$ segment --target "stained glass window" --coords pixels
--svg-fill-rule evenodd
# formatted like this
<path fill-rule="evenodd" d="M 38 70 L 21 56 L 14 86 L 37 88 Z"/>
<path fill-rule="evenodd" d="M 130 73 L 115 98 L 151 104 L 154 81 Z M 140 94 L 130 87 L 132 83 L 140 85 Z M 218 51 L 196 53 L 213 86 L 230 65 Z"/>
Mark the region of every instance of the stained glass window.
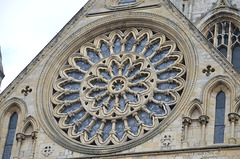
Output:
<path fill-rule="evenodd" d="M 225 120 L 225 93 L 221 91 L 222 92 L 219 92 L 216 98 L 216 105 L 215 118 L 215 122 L 214 139 L 214 143 L 223 143 L 224 141 L 224 136 Z"/>
<path fill-rule="evenodd" d="M 96 38 L 93 43 L 97 44 L 94 49 L 90 43 L 85 44 L 81 52 L 75 52 L 69 58 L 69 63 L 65 66 L 61 68 L 58 80 L 55 83 L 53 98 L 54 108 L 54 116 L 60 119 L 58 123 L 60 127 L 65 129 L 70 138 L 84 144 L 94 146 L 100 146 L 115 145 L 124 143 L 139 137 L 155 128 L 162 120 L 168 116 L 178 101 L 184 86 L 186 69 L 184 65 L 184 59 L 183 54 L 177 47 L 175 42 L 167 38 L 164 34 L 154 32 L 150 29 L 136 28 L 129 28 L 125 30 L 114 30 Z M 120 1 L 123 3 L 136 1 Z"/>
<path fill-rule="evenodd" d="M 208 40 L 228 59 L 235 67 L 240 73 L 240 32 L 239 28 L 234 25 L 235 24 L 229 21 L 220 21 L 212 26 L 208 31 L 207 36 Z"/>
<path fill-rule="evenodd" d="M 13 113 L 10 119 L 8 130 L 7 138 L 6 141 L 4 149 L 3 158 L 4 159 L 10 159 L 12 148 L 14 140 L 16 128 L 17 125 L 18 115 L 17 113 Z"/>

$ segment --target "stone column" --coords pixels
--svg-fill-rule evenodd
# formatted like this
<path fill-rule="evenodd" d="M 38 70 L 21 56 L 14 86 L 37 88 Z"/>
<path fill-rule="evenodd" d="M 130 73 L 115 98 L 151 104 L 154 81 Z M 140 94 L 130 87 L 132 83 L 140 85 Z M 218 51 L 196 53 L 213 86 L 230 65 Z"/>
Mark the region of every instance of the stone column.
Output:
<path fill-rule="evenodd" d="M 199 117 L 199 121 L 201 125 L 201 137 L 200 146 L 206 146 L 205 136 L 206 130 L 206 125 L 207 125 L 209 121 L 209 117 L 206 115 L 202 115 Z"/>
<path fill-rule="evenodd" d="M 188 138 L 188 126 L 191 124 L 192 120 L 190 117 L 183 117 L 183 119 L 182 123 L 184 127 L 184 130 L 183 134 L 184 132 L 183 137 L 183 147 L 188 147 L 187 136 Z"/>
<path fill-rule="evenodd" d="M 38 132 L 37 131 L 33 131 L 31 134 L 32 139 L 33 143 L 33 147 L 31 157 L 33 159 L 35 156 L 36 142 L 37 138 L 37 134 Z"/>
<path fill-rule="evenodd" d="M 18 133 L 16 134 L 17 146 L 17 150 L 16 154 L 17 156 L 13 158 L 15 159 L 19 158 L 20 148 L 21 148 L 22 140 L 26 139 L 25 138 L 25 135 L 22 133 Z"/>
<path fill-rule="evenodd" d="M 229 113 L 228 116 L 230 123 L 231 127 L 230 125 L 230 133 L 231 133 L 229 141 L 230 144 L 235 144 L 236 143 L 236 139 L 234 134 L 235 130 L 235 124 L 239 119 L 239 115 L 236 113 Z"/>

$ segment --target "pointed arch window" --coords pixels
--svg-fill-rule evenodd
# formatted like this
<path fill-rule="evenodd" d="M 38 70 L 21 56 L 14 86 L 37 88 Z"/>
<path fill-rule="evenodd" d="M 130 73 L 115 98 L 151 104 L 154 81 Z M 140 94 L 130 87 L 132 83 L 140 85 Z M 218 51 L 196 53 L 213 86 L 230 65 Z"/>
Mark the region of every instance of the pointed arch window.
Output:
<path fill-rule="evenodd" d="M 214 137 L 214 141 L 215 145 L 217 143 L 223 143 L 224 141 L 224 136 L 225 120 L 225 110 L 226 96 L 224 92 L 222 91 L 220 91 L 217 95 L 216 99 L 216 103 L 215 118 L 215 122 Z"/>
<path fill-rule="evenodd" d="M 12 148 L 15 136 L 15 133 L 18 119 L 18 115 L 15 111 L 15 114 L 14 112 L 10 118 L 8 129 L 7 139 L 6 140 L 4 149 L 3 158 L 4 159 L 10 159 Z"/>
<path fill-rule="evenodd" d="M 210 28 L 207 33 L 207 38 L 230 62 L 234 65 L 236 69 L 240 72 L 240 66 L 239 62 L 240 58 L 240 31 L 239 29 L 233 22 L 224 20 L 216 23 L 212 26 Z"/>

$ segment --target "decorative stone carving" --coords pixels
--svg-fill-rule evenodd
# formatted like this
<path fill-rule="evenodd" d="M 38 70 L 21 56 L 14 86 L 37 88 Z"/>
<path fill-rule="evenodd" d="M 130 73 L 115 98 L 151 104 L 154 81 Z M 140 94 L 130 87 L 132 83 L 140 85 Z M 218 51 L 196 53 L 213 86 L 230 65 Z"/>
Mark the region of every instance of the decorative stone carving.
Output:
<path fill-rule="evenodd" d="M 21 93 L 25 94 L 23 95 L 26 96 L 33 91 L 32 90 L 29 86 L 25 86 L 27 87 L 24 89 L 22 89 Z"/>
<path fill-rule="evenodd" d="M 105 0 L 105 6 L 109 9 L 115 9 L 113 10 L 120 9 L 125 9 L 135 7 L 141 4 L 144 0 Z"/>
<path fill-rule="evenodd" d="M 187 140 L 188 132 L 187 134 L 188 130 L 188 126 L 191 124 L 192 120 L 190 117 L 183 117 L 183 121 L 182 121 L 184 128 L 184 132 L 183 141 L 186 142 Z"/>
<path fill-rule="evenodd" d="M 182 122 L 184 126 L 187 126 L 191 124 L 192 120 L 190 117 L 183 117 L 183 122 Z"/>
<path fill-rule="evenodd" d="M 167 147 L 171 145 L 171 144 L 174 139 L 171 135 L 164 135 L 162 139 L 161 138 L 161 143 L 162 141 L 163 145 Z"/>
<path fill-rule="evenodd" d="M 176 43 L 166 38 L 164 34 L 160 33 L 154 33 L 149 29 L 144 29 L 131 28 L 124 30 L 115 30 L 106 34 L 96 37 L 92 43 L 89 42 L 85 44 L 77 51 L 70 56 L 68 60 L 69 64 L 64 66 L 60 71 L 60 78 L 55 81 L 54 88 L 57 92 L 52 95 L 52 101 L 55 106 L 53 114 L 56 118 L 60 118 L 59 122 L 59 127 L 68 131 L 68 136 L 72 139 L 83 144 L 101 146 L 121 144 L 125 142 L 139 137 L 155 128 L 163 119 L 167 117 L 180 98 L 180 94 L 178 92 L 184 88 L 185 79 L 181 76 L 185 75 L 186 69 L 183 64 L 183 54 L 177 50 Z"/>
<path fill-rule="evenodd" d="M 209 117 L 206 115 L 202 115 L 199 117 L 199 121 L 201 125 L 207 125 L 207 124 L 209 121 Z"/>
<path fill-rule="evenodd" d="M 228 116 L 230 122 L 237 122 L 239 120 L 240 116 L 236 113 L 229 113 Z"/>
<path fill-rule="evenodd" d="M 239 120 L 240 116 L 236 113 L 229 113 L 228 116 L 229 120 L 231 124 L 231 128 L 230 129 L 231 135 L 229 141 L 230 144 L 235 144 L 236 143 L 236 139 L 234 135 L 235 129 L 235 123 Z"/>
<path fill-rule="evenodd" d="M 205 68 L 207 69 L 203 69 L 202 72 L 207 74 L 205 75 L 207 76 L 211 75 L 211 72 L 215 72 L 215 69 L 210 67 L 212 66 L 210 65 L 209 65 Z"/>
<path fill-rule="evenodd" d="M 200 145 L 203 146 L 207 145 L 206 144 L 205 137 L 206 130 L 204 129 L 206 129 L 206 125 L 207 125 L 209 121 L 209 117 L 206 115 L 202 115 L 199 117 L 199 121 L 202 126 L 201 130 L 202 129 L 201 135 L 202 133 L 201 138 Z"/>
<path fill-rule="evenodd" d="M 48 146 L 50 145 L 46 146 L 45 146 L 43 150 L 41 151 L 44 156 L 47 157 L 53 153 L 53 149 L 52 146 Z"/>

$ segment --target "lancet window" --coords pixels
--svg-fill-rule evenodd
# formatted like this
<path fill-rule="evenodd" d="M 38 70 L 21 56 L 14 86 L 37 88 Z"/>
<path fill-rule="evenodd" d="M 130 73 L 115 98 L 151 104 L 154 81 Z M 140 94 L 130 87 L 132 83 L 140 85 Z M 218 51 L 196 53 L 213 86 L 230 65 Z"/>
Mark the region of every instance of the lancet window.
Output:
<path fill-rule="evenodd" d="M 215 117 L 215 121 L 214 136 L 214 141 L 215 145 L 217 143 L 224 143 L 224 137 L 225 121 L 225 109 L 226 97 L 224 92 L 222 91 L 221 91 L 217 94 L 216 101 Z"/>
<path fill-rule="evenodd" d="M 14 112 L 10 118 L 10 120 L 8 130 L 7 138 L 5 144 L 3 156 L 3 159 L 10 159 L 12 148 L 14 140 L 15 134 L 18 118 L 18 115 L 15 111 L 15 114 Z"/>

